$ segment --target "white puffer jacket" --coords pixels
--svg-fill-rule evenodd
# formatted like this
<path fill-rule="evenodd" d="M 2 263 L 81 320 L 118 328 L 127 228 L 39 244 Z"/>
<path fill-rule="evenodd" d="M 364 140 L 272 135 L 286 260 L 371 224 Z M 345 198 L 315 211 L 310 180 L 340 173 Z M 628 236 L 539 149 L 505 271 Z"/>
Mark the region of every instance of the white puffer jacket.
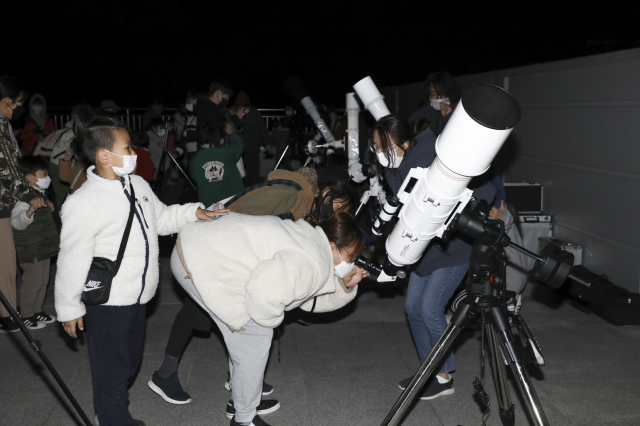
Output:
<path fill-rule="evenodd" d="M 313 227 L 302 219 L 295 222 L 271 216 L 253 216 L 231 213 L 212 222 L 188 224 L 180 231 L 178 249 L 185 268 L 204 303 L 218 318 L 234 330 L 239 330 L 250 319 L 265 327 L 276 327 L 283 321 L 284 312 L 299 307 L 310 312 L 316 296 L 315 312 L 324 312 L 336 310 L 353 300 L 357 293 L 357 286 L 347 289 L 339 278 L 335 277 L 332 251 L 329 241 L 320 227 Z"/>
<path fill-rule="evenodd" d="M 133 175 L 117 180 L 108 180 L 95 174 L 93 165 L 87 171 L 88 180 L 72 195 L 65 202 L 61 210 L 62 227 L 55 285 L 55 306 L 58 320 L 62 322 L 78 318 L 85 314 L 85 307 L 80 298 L 93 257 L 105 257 L 115 262 L 130 210 L 129 193 L 129 178 L 133 186 L 137 201 L 137 205 L 125 253 L 118 274 L 114 277 L 108 305 L 117 306 L 126 306 L 138 303 L 145 304 L 155 295 L 159 278 L 159 261 L 158 235 L 167 235 L 178 232 L 187 223 L 197 221 L 196 211 L 202 204 L 191 204 L 166 206 L 155 195 L 146 181 L 138 176 Z"/>

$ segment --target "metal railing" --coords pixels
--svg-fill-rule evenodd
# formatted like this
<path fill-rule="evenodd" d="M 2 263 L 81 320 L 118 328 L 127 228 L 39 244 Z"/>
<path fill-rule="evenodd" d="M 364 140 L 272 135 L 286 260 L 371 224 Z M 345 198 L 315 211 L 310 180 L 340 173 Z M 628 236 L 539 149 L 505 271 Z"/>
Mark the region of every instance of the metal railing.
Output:
<path fill-rule="evenodd" d="M 148 109 L 146 108 L 121 108 L 117 115 L 124 124 L 132 131 L 140 131 L 144 130 L 142 122 L 144 114 Z M 275 122 L 278 120 L 286 117 L 284 108 L 261 108 L 257 110 L 262 114 L 268 129 L 271 131 Z M 49 115 L 54 122 L 56 130 L 64 127 L 66 123 L 71 120 L 71 116 L 70 111 L 62 112 L 50 112 L 57 110 L 62 110 L 65 108 L 49 108 Z M 162 118 L 166 121 L 173 118 L 177 108 L 164 108 Z"/>

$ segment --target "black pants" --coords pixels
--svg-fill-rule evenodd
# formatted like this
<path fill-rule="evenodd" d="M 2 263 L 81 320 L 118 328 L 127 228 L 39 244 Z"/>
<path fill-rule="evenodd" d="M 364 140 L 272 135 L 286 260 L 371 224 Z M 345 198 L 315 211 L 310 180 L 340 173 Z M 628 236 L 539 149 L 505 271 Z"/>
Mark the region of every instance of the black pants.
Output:
<path fill-rule="evenodd" d="M 145 323 L 145 306 L 137 304 L 130 306 L 114 306 L 86 305 L 86 326 L 92 377 L 94 406 L 101 426 L 132 426 L 132 418 L 128 410 L 129 399 L 128 388 L 140 364 L 143 350 Z"/>
<path fill-rule="evenodd" d="M 166 355 L 175 358 L 180 359 L 185 349 L 194 330 L 205 331 L 210 331 L 214 322 L 207 313 L 188 296 L 187 297 L 182 308 L 176 316 L 174 323 L 171 330 L 168 343 L 165 352 Z"/>
<path fill-rule="evenodd" d="M 261 153 L 258 149 L 258 151 L 245 151 L 243 155 L 243 162 L 246 176 L 245 177 L 247 186 L 252 186 L 262 182 L 267 178 L 264 177 L 260 178 L 260 159 Z"/>

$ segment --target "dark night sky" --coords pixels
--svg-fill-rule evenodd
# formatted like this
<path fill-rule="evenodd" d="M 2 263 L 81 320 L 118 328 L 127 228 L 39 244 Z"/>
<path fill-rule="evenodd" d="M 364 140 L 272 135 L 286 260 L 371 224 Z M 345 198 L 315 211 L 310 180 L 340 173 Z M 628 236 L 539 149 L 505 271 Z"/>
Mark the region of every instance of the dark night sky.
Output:
<path fill-rule="evenodd" d="M 4 24 L 4 56 L 0 73 L 21 76 L 31 93 L 41 92 L 52 106 L 70 106 L 84 101 L 96 105 L 103 99 L 114 99 L 120 106 L 146 106 L 153 97 L 164 99 L 166 106 L 175 106 L 189 87 L 205 88 L 213 78 L 227 78 L 237 90 L 245 90 L 257 107 L 282 107 L 285 100 L 281 85 L 287 76 L 300 75 L 305 80 L 309 93 L 320 100 L 342 107 L 344 96 L 359 79 L 370 74 L 380 87 L 422 81 L 429 72 L 443 70 L 460 75 L 588 55 L 640 46 L 639 16 L 635 2 L 600 2 L 597 9 L 589 8 L 586 1 L 569 4 L 535 2 L 535 6 L 520 6 L 526 2 L 404 2 L 398 1 L 374 2 L 330 1 L 299 2 L 213 1 L 66 1 L 50 2 L 21 0 L 10 7 L 3 5 L 3 22 L 11 21 L 11 33 Z"/>

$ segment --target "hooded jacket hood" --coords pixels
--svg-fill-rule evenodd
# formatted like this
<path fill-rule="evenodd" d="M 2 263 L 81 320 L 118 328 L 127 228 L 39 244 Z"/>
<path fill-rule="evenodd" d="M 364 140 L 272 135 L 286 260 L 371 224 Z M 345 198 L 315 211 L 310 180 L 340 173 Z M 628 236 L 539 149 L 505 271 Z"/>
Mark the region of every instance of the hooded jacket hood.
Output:
<path fill-rule="evenodd" d="M 32 95 L 29 101 L 29 110 L 30 116 L 40 128 L 44 128 L 44 118 L 47 111 L 47 106 L 46 99 L 41 94 L 37 93 Z M 36 101 L 40 101 L 44 104 L 43 109 L 41 114 L 36 114 L 33 109 L 33 105 Z"/>

